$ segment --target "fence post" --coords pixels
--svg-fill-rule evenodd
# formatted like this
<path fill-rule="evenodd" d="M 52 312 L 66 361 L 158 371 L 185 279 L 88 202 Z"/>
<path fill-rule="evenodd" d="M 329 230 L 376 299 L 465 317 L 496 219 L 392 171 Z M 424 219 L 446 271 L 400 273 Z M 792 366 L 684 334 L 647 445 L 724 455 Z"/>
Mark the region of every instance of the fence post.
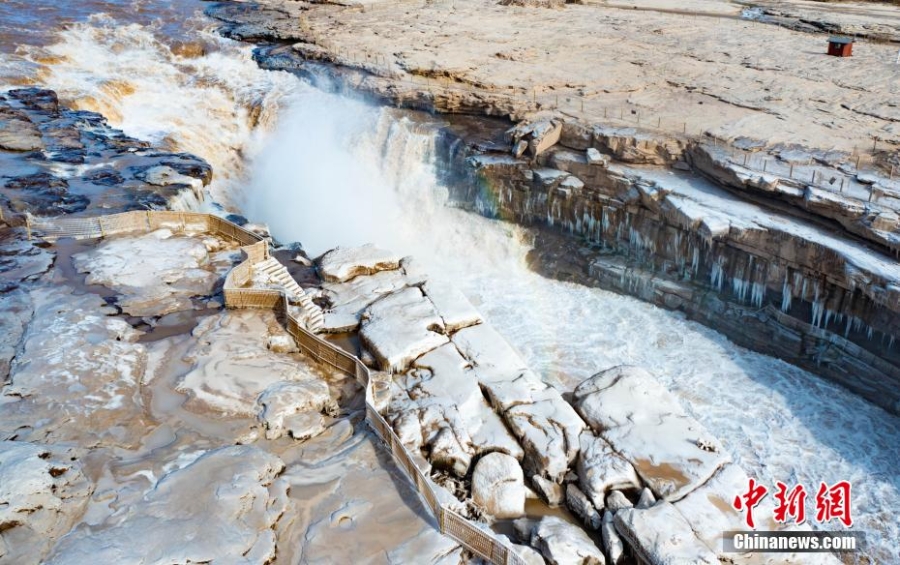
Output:
<path fill-rule="evenodd" d="M 841 182 L 840 188 L 839 192 L 842 193 L 844 186 L 844 182 L 845 184 L 846 177 L 842 177 Z"/>
<path fill-rule="evenodd" d="M 105 237 L 105 232 L 103 227 L 103 223 L 102 216 L 98 216 L 97 220 L 101 238 L 102 237 Z"/>
<path fill-rule="evenodd" d="M 30 214 L 26 212 L 25 218 L 25 222 L 28 240 L 32 240 L 32 234 L 30 218 Z"/>
<path fill-rule="evenodd" d="M 793 172 L 794 164 L 792 163 L 790 164 L 789 177 L 792 178 L 793 178 Z"/>

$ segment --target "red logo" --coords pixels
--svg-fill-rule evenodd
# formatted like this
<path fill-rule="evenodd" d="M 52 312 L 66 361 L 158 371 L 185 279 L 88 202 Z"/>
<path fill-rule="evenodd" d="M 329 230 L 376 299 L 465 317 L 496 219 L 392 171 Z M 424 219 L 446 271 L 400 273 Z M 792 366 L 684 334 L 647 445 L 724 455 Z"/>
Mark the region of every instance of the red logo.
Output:
<path fill-rule="evenodd" d="M 751 528 L 755 528 L 753 516 L 753 509 L 760 503 L 767 493 L 767 488 L 761 485 L 756 485 L 756 481 L 752 478 L 750 478 L 747 492 L 743 495 L 736 496 L 733 502 L 733 507 L 738 510 L 746 509 L 746 523 Z"/>
<path fill-rule="evenodd" d="M 838 520 L 849 529 L 853 523 L 851 512 L 851 484 L 847 481 L 840 481 L 831 486 L 821 483 L 815 497 L 816 510 L 815 521 L 819 523 L 826 523 L 832 520 Z M 785 523 L 791 522 L 800 525 L 806 522 L 806 503 L 807 493 L 804 485 L 798 484 L 789 490 L 786 484 L 776 480 L 774 496 L 777 503 L 773 513 L 774 522 Z M 756 529 L 753 512 L 768 493 L 768 488 L 757 483 L 755 479 L 750 478 L 745 492 L 736 496 L 732 504 L 736 510 L 745 512 L 745 520 L 748 528 Z"/>
<path fill-rule="evenodd" d="M 829 488 L 825 483 L 821 483 L 818 491 L 816 495 L 816 521 L 823 523 L 836 519 L 840 520 L 846 527 L 851 527 L 853 522 L 851 515 L 851 484 L 847 481 L 840 481 Z"/>

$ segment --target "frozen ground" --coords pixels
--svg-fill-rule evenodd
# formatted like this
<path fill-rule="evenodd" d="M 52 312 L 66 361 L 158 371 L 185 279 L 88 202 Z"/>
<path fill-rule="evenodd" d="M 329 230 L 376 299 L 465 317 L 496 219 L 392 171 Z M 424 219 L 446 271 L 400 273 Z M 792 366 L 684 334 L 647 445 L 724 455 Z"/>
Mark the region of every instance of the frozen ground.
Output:
<path fill-rule="evenodd" d="M 740 18 L 743 3 L 724 1 L 673 2 L 665 0 L 571 3 L 557 9 L 505 6 L 493 0 L 457 0 L 437 2 L 365 2 L 366 8 L 260 0 L 288 14 L 270 16 L 265 23 L 283 37 L 311 44 L 297 50 L 374 73 L 363 87 L 383 91 L 380 81 L 406 91 L 439 92 L 438 104 L 450 110 L 469 95 L 462 89 L 471 89 L 481 97 L 466 102 L 487 112 L 503 113 L 501 101 L 491 104 L 490 97 L 510 97 L 520 110 L 534 100 L 592 122 L 623 117 L 633 124 L 639 115 L 645 127 L 658 128 L 671 134 L 709 132 L 728 139 L 744 136 L 773 143 L 799 143 L 824 149 L 871 149 L 873 137 L 900 142 L 900 115 L 893 101 L 900 87 L 900 69 L 894 44 L 858 41 L 852 59 L 826 56 L 826 31 L 803 25 L 812 33 Z M 870 32 L 898 36 L 900 9 L 879 4 L 854 5 L 846 9 L 830 4 L 825 12 L 818 3 L 773 2 L 766 4 L 804 18 L 855 34 Z"/>

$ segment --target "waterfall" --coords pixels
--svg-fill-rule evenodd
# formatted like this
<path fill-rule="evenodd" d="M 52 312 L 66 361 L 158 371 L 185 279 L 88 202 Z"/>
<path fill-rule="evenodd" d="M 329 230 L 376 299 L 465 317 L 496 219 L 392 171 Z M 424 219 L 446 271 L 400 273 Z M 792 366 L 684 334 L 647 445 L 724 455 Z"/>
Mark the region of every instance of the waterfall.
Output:
<path fill-rule="evenodd" d="M 198 56 L 177 55 L 155 28 L 135 23 L 123 24 L 107 15 L 93 15 L 84 23 L 71 24 L 57 33 L 54 41 L 43 47 L 24 47 L 22 57 L 33 65 L 36 80 L 57 92 L 62 102 L 76 109 L 102 113 L 113 126 L 134 137 L 153 142 L 173 151 L 185 151 L 201 156 L 213 166 L 215 176 L 210 189 L 214 200 L 229 206 L 245 185 L 244 169 L 245 159 L 257 153 L 261 136 L 274 123 L 282 105 L 301 87 L 300 81 L 291 75 L 261 70 L 252 59 L 252 47 L 219 37 L 206 21 L 198 22 L 191 38 L 204 46 L 204 52 Z"/>

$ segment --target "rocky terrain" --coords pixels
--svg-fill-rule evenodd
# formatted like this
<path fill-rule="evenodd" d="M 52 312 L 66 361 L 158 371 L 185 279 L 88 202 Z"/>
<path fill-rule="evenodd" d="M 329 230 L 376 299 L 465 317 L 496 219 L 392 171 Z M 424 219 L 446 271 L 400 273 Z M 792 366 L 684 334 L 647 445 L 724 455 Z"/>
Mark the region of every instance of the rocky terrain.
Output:
<path fill-rule="evenodd" d="M 477 2 L 427 4 L 412 10 L 375 2 L 345 6 L 261 1 L 213 4 L 208 13 L 225 21 L 224 34 L 261 43 L 256 55 L 261 66 L 326 79 L 404 107 L 507 117 L 517 124 L 503 135 L 495 122 L 492 136 L 450 129 L 441 163 L 455 203 L 483 214 L 541 228 L 533 267 L 547 275 L 624 292 L 687 314 L 755 350 L 774 355 L 832 379 L 897 414 L 900 404 L 896 391 L 900 370 L 894 349 L 898 237 L 898 165 L 890 98 L 900 78 L 893 46 L 863 41 L 851 60 L 823 56 L 813 45 L 825 45 L 822 30 L 865 36 L 897 32 L 894 16 L 878 19 L 886 7 L 833 8 L 823 12 L 822 25 L 797 28 L 784 17 L 771 22 L 773 5 L 749 19 L 740 17 L 743 6 L 712 2 L 567 5 L 554 11 Z M 782 3 L 778 8 L 802 20 L 809 13 L 806 3 Z M 605 30 L 602 37 L 576 32 L 584 26 Z M 452 24 L 453 34 L 438 31 Z"/>
<path fill-rule="evenodd" d="M 484 2 L 344 5 L 265 1 L 213 5 L 229 36 L 263 42 L 256 55 L 261 65 L 339 83 L 406 107 L 511 118 L 470 129 L 449 126 L 443 134 L 442 171 L 455 204 L 531 227 L 537 238 L 531 266 L 544 274 L 631 294 L 702 321 L 740 343 L 811 369 L 898 413 L 896 338 L 900 268 L 890 254 L 898 251 L 896 116 L 891 115 L 892 46 L 866 42 L 849 63 L 798 52 L 827 30 L 890 38 L 894 25 L 850 21 L 839 11 L 831 24 L 805 25 L 802 4 L 768 7 L 749 22 L 719 2 L 561 5 L 551 9 Z M 1 213 L 0 306 L 5 324 L 0 351 L 0 563 L 172 562 L 473 562 L 471 553 L 441 534 L 428 510 L 364 422 L 364 396 L 356 382 L 300 354 L 279 318 L 271 312 L 225 310 L 222 292 L 225 276 L 242 258 L 234 241 L 190 230 L 166 229 L 87 241 L 33 239 L 28 214 L 84 216 L 145 208 L 195 209 L 213 172 L 203 160 L 128 138 L 96 114 L 61 107 L 50 90 L 6 91 L 0 100 Z M 748 477 L 727 451 L 648 371 L 622 365 L 599 372 L 565 394 L 547 384 L 456 288 L 424 271 L 415 259 L 371 246 L 334 249 L 313 261 L 296 245 L 275 245 L 278 252 L 247 284 L 308 295 L 324 313 L 304 320 L 362 359 L 388 387 L 378 409 L 441 490 L 441 499 L 512 546 L 527 563 L 837 563 L 832 555 L 722 555 L 720 534 L 744 524 L 730 503 Z M 861 166 L 854 149 L 868 147 L 876 135 L 875 150 Z M 772 50 L 746 57 L 750 38 Z M 690 41 L 711 20 L 716 35 Z"/>

